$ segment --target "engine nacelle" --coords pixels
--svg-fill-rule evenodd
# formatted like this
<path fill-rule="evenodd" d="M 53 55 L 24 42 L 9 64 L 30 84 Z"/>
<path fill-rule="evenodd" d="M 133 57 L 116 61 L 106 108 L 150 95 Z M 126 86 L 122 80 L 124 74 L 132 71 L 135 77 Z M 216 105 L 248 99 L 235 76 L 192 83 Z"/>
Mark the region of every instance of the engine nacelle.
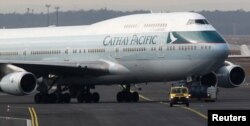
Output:
<path fill-rule="evenodd" d="M 35 90 L 37 81 L 35 76 L 31 73 L 27 72 L 14 72 L 16 73 L 11 73 L 6 75 L 1 79 L 0 83 L 0 87 L 3 92 L 14 95 L 25 95 L 29 94 Z"/>
<path fill-rule="evenodd" d="M 202 76 L 200 81 L 202 85 L 210 87 L 211 86 L 215 86 L 217 83 L 218 82 L 216 74 L 214 72 L 210 72 L 212 73 L 207 74 L 203 76 Z"/>
<path fill-rule="evenodd" d="M 236 87 L 243 83 L 245 79 L 245 72 L 241 66 L 232 64 L 233 63 L 227 62 L 226 61 L 226 65 L 217 70 L 218 84 L 218 86 L 226 88 L 231 88 Z"/>

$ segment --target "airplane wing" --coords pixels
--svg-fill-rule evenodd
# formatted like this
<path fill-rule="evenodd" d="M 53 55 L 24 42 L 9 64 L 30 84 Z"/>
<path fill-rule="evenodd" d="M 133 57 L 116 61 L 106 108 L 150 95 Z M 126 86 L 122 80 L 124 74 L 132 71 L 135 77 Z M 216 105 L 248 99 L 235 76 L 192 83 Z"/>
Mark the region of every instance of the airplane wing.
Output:
<path fill-rule="evenodd" d="M 66 61 L 62 62 L 42 61 L 2 61 L 0 60 L 1 73 L 7 73 L 12 70 L 15 71 L 15 69 L 22 69 L 26 71 L 32 72 L 34 74 L 38 77 L 41 76 L 45 76 L 49 74 L 52 74 L 66 76 L 85 76 L 83 75 L 98 76 L 112 74 L 116 74 L 122 72 L 127 72 L 128 70 L 123 66 L 117 63 L 109 61 L 102 60 L 98 61 L 78 62 L 74 62 Z"/>
<path fill-rule="evenodd" d="M 231 60 L 238 59 L 249 59 L 250 57 L 250 56 L 240 55 L 230 55 L 229 54 L 228 59 L 233 59 Z"/>
<path fill-rule="evenodd" d="M 228 56 L 227 62 L 228 61 L 229 61 L 235 64 L 239 65 L 243 67 L 247 74 L 249 74 L 250 70 L 250 56 L 235 55 L 232 55 Z"/>
<path fill-rule="evenodd" d="M 240 53 L 242 54 L 238 55 L 229 55 L 227 60 L 232 62 L 238 64 L 242 65 L 247 64 L 250 62 L 250 51 L 248 47 L 246 46 L 248 45 L 241 45 L 240 48 Z"/>

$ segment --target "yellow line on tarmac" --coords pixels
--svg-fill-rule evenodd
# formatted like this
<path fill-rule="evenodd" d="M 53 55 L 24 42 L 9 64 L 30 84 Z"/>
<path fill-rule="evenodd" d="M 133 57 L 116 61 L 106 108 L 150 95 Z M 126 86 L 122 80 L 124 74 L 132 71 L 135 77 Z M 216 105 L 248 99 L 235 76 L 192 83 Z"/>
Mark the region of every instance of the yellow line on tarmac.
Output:
<path fill-rule="evenodd" d="M 154 101 L 150 99 L 140 94 L 139 93 L 139 97 L 145 100 L 150 101 Z"/>
<path fill-rule="evenodd" d="M 139 93 L 139 97 L 147 101 L 154 101 L 150 99 L 140 94 Z M 135 92 L 132 90 L 130 90 L 130 92 Z"/>
<path fill-rule="evenodd" d="M 33 112 L 32 114 L 32 109 L 30 107 L 28 108 L 31 118 L 32 126 L 35 126 Z"/>
<path fill-rule="evenodd" d="M 209 118 L 207 116 L 196 110 L 189 107 L 181 106 L 181 108 L 188 110 L 202 117 L 207 120 Z"/>
<path fill-rule="evenodd" d="M 35 110 L 32 106 L 33 115 L 34 113 L 35 122 L 36 126 L 39 126 L 37 115 Z"/>
<path fill-rule="evenodd" d="M 32 107 L 27 108 L 29 109 L 29 114 L 30 112 L 31 118 L 32 126 L 39 126 L 37 115 L 35 109 Z"/>
<path fill-rule="evenodd" d="M 208 117 L 200 112 L 196 110 L 189 107 L 181 106 L 178 105 L 176 106 L 186 110 L 190 111 L 201 117 L 205 119 L 208 119 Z M 145 100 L 149 101 L 153 101 L 153 100 L 142 95 L 139 95 L 139 97 Z M 169 105 L 169 103 L 159 102 L 160 104 Z"/>

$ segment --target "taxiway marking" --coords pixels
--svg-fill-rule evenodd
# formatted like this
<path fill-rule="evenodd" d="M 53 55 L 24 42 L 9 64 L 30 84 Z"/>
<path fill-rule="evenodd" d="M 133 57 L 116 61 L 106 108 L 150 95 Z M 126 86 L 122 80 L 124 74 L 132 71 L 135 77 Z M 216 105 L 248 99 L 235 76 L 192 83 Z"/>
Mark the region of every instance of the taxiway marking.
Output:
<path fill-rule="evenodd" d="M 0 119 L 9 120 L 15 120 L 26 121 L 27 125 L 27 126 L 31 126 L 31 120 L 29 119 L 22 118 L 8 117 L 4 117 L 0 116 Z"/>
<path fill-rule="evenodd" d="M 208 118 L 206 115 L 192 108 L 184 106 L 176 105 L 176 106 L 189 111 L 196 114 L 197 115 L 207 120 Z M 150 101 L 155 101 L 151 99 L 142 95 L 139 95 L 139 97 L 145 100 Z M 158 103 L 165 105 L 169 105 L 169 103 L 161 102 Z"/>
<path fill-rule="evenodd" d="M 35 109 L 33 107 L 29 107 L 29 112 L 31 116 L 32 126 L 39 126 L 38 119 Z"/>

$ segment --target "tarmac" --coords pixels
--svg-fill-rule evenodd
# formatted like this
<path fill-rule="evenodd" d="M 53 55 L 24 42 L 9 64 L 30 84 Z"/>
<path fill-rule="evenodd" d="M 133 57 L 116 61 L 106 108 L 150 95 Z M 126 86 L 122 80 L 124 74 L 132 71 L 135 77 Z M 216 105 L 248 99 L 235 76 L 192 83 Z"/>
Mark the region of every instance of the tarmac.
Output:
<path fill-rule="evenodd" d="M 203 126 L 207 125 L 207 110 L 212 109 L 250 109 L 250 85 L 244 84 L 240 87 L 228 89 L 220 88 L 217 102 L 206 102 L 193 99 L 190 102 L 190 107 L 186 107 L 181 105 L 177 105 L 173 107 L 169 107 L 168 95 L 170 84 L 166 83 L 148 83 L 146 86 L 145 84 L 137 85 L 143 90 L 139 91 L 141 100 L 137 103 L 116 103 L 116 93 L 120 91 L 120 87 L 116 85 L 110 86 L 98 86 L 96 90 L 100 93 L 101 98 L 99 103 L 78 103 L 74 100 L 68 104 L 34 104 L 33 95 L 23 96 L 13 96 L 0 93 L 0 126 L 150 126 L 154 125 L 159 126 Z"/>

